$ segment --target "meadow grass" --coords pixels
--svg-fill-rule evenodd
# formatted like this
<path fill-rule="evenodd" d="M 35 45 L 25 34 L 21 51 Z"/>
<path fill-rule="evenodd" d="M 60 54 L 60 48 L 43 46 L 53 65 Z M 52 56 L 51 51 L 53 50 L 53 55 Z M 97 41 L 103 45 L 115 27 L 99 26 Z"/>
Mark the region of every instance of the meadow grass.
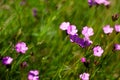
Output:
<path fill-rule="evenodd" d="M 89 7 L 87 1 L 88 0 L 26 0 L 25 4 L 21 5 L 21 0 L 1 0 L 0 3 L 0 56 L 10 56 L 14 59 L 12 63 L 10 68 L 6 68 L 2 63 L 1 61 L 0 66 L 0 80 L 27 80 L 27 76 L 29 71 L 35 69 L 39 70 L 39 74 L 40 80 L 80 80 L 79 75 L 84 72 L 88 72 L 90 75 L 90 80 L 120 80 L 120 56 L 119 51 L 113 51 L 113 44 L 116 43 L 120 43 L 120 33 L 116 34 L 114 30 L 113 34 L 107 35 L 103 33 L 102 27 L 108 24 L 114 27 L 115 24 L 120 24 L 120 18 L 116 21 L 112 21 L 112 15 L 117 13 L 120 14 L 120 0 L 111 0 L 111 4 L 108 9 L 104 5 Z M 82 48 L 76 44 L 70 42 L 69 37 L 66 33 L 65 31 L 60 30 L 59 26 L 63 21 L 67 21 L 76 26 L 78 30 L 78 34 L 81 38 L 82 36 L 81 31 L 84 26 L 89 26 L 93 28 L 94 30 L 94 34 L 91 38 L 92 42 L 93 40 L 93 45 L 92 45 L 88 48 Z M 21 42 L 21 41 L 25 42 L 29 48 L 27 52 L 23 55 L 16 52 L 14 48 L 16 43 Z M 104 52 L 102 56 L 101 57 L 97 57 L 93 56 L 92 48 L 96 45 L 101 45 L 104 50 Z M 86 57 L 87 60 L 90 60 L 89 67 L 88 69 L 84 64 L 79 61 L 82 57 Z M 26 68 L 21 68 L 20 64 L 25 61 L 29 64 Z M 33 16 L 32 9 L 36 8 L 37 10 L 37 16 Z M 98 63 L 96 66 L 93 61 L 97 61 Z"/>

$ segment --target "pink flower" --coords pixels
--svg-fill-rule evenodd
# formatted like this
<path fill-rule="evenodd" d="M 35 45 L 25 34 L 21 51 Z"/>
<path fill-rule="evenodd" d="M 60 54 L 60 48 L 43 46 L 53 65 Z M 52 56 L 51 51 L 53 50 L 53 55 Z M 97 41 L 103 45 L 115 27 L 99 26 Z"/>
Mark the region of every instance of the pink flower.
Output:
<path fill-rule="evenodd" d="M 86 62 L 86 58 L 82 57 L 84 58 L 81 58 L 81 62 L 83 63 Z"/>
<path fill-rule="evenodd" d="M 94 43 L 91 41 L 89 37 L 84 37 L 84 39 L 83 37 L 84 41 L 86 41 L 90 44 Z"/>
<path fill-rule="evenodd" d="M 39 75 L 39 71 L 37 70 L 31 70 L 28 75 L 28 80 L 39 80 L 39 76 L 37 75 Z"/>
<path fill-rule="evenodd" d="M 4 65 L 8 65 L 12 63 L 13 60 L 14 59 L 8 56 L 4 57 L 3 56 L 2 62 Z"/>
<path fill-rule="evenodd" d="M 28 50 L 28 46 L 27 48 L 26 43 L 22 42 L 20 42 L 16 44 L 15 48 L 18 53 L 23 53 L 23 54 Z"/>
<path fill-rule="evenodd" d="M 94 34 L 93 29 L 86 26 L 84 27 L 83 28 L 82 33 L 86 38 L 92 36 Z"/>
<path fill-rule="evenodd" d="M 114 47 L 115 50 L 120 50 L 120 44 L 115 44 Z"/>
<path fill-rule="evenodd" d="M 75 25 L 70 25 L 67 29 L 67 33 L 70 35 L 77 35 L 78 30 L 77 30 Z"/>
<path fill-rule="evenodd" d="M 103 5 L 104 4 L 106 6 L 110 5 L 110 1 L 104 1 Z"/>
<path fill-rule="evenodd" d="M 96 0 L 94 1 L 98 4 L 103 4 L 106 0 Z"/>
<path fill-rule="evenodd" d="M 113 28 L 110 28 L 110 25 L 107 25 L 103 27 L 103 30 L 105 34 L 109 34 L 113 32 Z"/>
<path fill-rule="evenodd" d="M 120 32 L 120 25 L 115 25 L 115 30 L 116 32 Z"/>
<path fill-rule="evenodd" d="M 78 30 L 77 30 L 75 25 L 70 25 L 70 23 L 68 22 L 63 22 L 62 24 L 61 22 L 60 29 L 62 30 L 66 30 L 67 32 L 67 34 L 72 35 L 77 35 Z"/>
<path fill-rule="evenodd" d="M 80 74 L 79 78 L 80 76 L 80 79 L 85 80 L 89 80 L 89 75 L 90 77 L 89 73 L 82 73 L 84 74 Z"/>
<path fill-rule="evenodd" d="M 94 56 L 98 56 L 99 57 L 103 54 L 104 50 L 99 46 L 97 46 L 93 48 Z"/>
<path fill-rule="evenodd" d="M 96 0 L 94 1 L 98 4 L 104 4 L 105 6 L 110 5 L 110 2 L 106 0 Z"/>
<path fill-rule="evenodd" d="M 67 30 L 70 25 L 70 23 L 68 22 L 63 22 L 62 24 L 61 22 L 60 29 L 63 30 Z"/>

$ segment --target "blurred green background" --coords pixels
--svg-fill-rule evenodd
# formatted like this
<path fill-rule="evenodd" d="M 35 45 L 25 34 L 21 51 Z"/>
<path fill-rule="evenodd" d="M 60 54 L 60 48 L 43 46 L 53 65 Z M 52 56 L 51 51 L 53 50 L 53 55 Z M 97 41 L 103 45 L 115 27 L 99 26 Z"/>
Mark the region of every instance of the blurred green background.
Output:
<path fill-rule="evenodd" d="M 108 24 L 110 24 L 113 28 L 115 24 L 120 24 L 120 19 L 114 22 L 112 20 L 112 15 L 117 13 L 120 14 L 120 0 L 111 0 L 111 4 L 108 9 L 104 5 L 89 7 L 87 1 L 88 0 L 0 0 L 0 55 L 2 56 L 6 56 L 8 55 L 14 58 L 14 60 L 12 64 L 10 69 L 6 68 L 1 62 L 0 65 L 0 80 L 27 80 L 27 75 L 29 71 L 30 70 L 34 69 L 38 69 L 40 73 L 39 76 L 40 76 L 40 80 L 80 80 L 79 75 L 84 72 L 88 72 L 90 75 L 90 80 L 120 80 L 120 56 L 119 51 L 116 52 L 112 51 L 112 44 L 115 43 L 120 43 L 120 33 L 116 35 L 114 31 L 110 36 L 104 34 L 102 30 L 102 27 Z M 60 24 L 65 21 L 67 21 L 77 26 L 79 36 L 82 37 L 81 32 L 82 28 L 85 26 L 89 26 L 93 28 L 94 30 L 94 36 L 91 37 L 91 41 L 92 40 L 94 45 L 101 45 L 105 51 L 102 57 L 101 58 L 95 57 L 91 54 L 93 54 L 91 49 L 92 47 L 85 49 L 81 48 L 76 44 L 70 42 L 69 37 L 65 32 L 59 29 Z M 16 52 L 14 49 L 15 44 L 21 41 L 25 42 L 28 45 L 29 49 L 26 54 L 22 55 Z M 81 57 L 86 57 L 89 61 L 90 59 L 90 67 L 86 68 L 83 63 L 79 62 Z M 28 67 L 24 68 L 24 69 L 20 67 L 20 65 L 23 61 L 27 61 L 28 65 Z M 99 65 L 95 65 L 94 62 L 95 60 L 99 62 Z M 33 15 L 33 10 L 36 10 L 36 16 Z"/>

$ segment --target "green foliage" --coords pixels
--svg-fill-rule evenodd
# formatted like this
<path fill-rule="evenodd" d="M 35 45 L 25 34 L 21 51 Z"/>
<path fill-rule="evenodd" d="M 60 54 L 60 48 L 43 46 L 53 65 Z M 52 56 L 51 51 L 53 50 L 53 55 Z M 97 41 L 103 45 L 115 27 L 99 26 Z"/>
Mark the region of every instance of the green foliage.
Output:
<path fill-rule="evenodd" d="M 120 33 L 116 35 L 114 31 L 111 35 L 105 35 L 102 30 L 102 27 L 108 24 L 110 24 L 113 28 L 115 24 L 120 24 L 120 19 L 116 20 L 118 21 L 113 22 L 111 18 L 113 14 L 119 13 L 120 15 L 120 0 L 111 0 L 111 4 L 109 8 L 106 8 L 106 7 L 102 5 L 98 6 L 99 7 L 94 6 L 90 8 L 88 5 L 87 0 L 26 0 L 26 4 L 24 5 L 20 5 L 21 0 L 1 0 L 0 3 L 0 55 L 3 56 L 10 56 L 14 58 L 14 60 L 12 64 L 10 69 L 5 67 L 1 62 L 0 65 L 0 80 L 27 80 L 27 75 L 29 71 L 29 70 L 38 69 L 40 73 L 39 76 L 40 76 L 40 80 L 79 80 L 79 75 L 84 72 L 88 72 L 90 75 L 90 80 L 120 80 L 120 62 L 119 64 L 120 56 L 119 51 L 112 51 L 114 42 L 115 43 L 120 43 Z M 93 28 L 95 34 L 91 38 L 94 44 L 90 48 L 86 48 L 84 49 L 80 47 L 76 44 L 70 42 L 69 37 L 65 32 L 59 29 L 59 25 L 64 21 L 68 21 L 73 24 L 76 25 L 78 30 L 80 31 L 78 33 L 82 38 L 81 31 L 84 26 L 89 26 Z M 17 53 L 14 49 L 15 44 L 21 41 L 25 41 L 29 48 L 28 51 L 24 55 Z M 100 45 L 102 46 L 104 50 L 104 54 L 100 58 L 92 56 L 93 52 L 91 50 L 94 45 Z M 83 63 L 80 62 L 80 58 L 84 56 L 90 61 L 90 68 L 86 68 Z M 28 65 L 26 68 L 22 69 L 20 65 L 23 61 L 27 61 Z M 32 13 L 33 8 L 36 8 L 38 10 L 37 15 L 37 17 L 34 17 Z M 93 61 L 97 61 L 98 63 L 96 66 Z"/>

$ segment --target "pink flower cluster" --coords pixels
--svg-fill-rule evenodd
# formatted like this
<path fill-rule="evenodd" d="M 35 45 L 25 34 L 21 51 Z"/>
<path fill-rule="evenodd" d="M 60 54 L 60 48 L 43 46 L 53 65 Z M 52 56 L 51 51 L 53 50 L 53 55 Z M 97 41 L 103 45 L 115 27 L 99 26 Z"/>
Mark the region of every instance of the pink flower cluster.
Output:
<path fill-rule="evenodd" d="M 72 35 L 76 35 L 78 31 L 79 30 L 77 30 L 75 25 L 70 25 L 70 23 L 68 22 L 63 22 L 60 26 L 61 31 L 62 30 L 66 30 L 67 32 L 67 34 Z"/>
<path fill-rule="evenodd" d="M 16 52 L 20 53 L 25 54 L 28 49 L 28 48 L 25 42 L 18 42 L 15 47 Z M 30 70 L 28 74 L 28 80 L 39 80 L 39 71 L 37 70 Z M 6 56 L 2 58 L 2 63 L 7 66 L 11 64 L 13 62 L 13 58 L 9 56 Z M 22 64 L 21 62 L 21 67 L 23 68 L 28 66 L 27 62 L 23 62 Z"/>
<path fill-rule="evenodd" d="M 113 27 L 115 28 L 110 27 L 110 25 L 107 25 L 103 27 L 103 30 L 105 34 L 109 34 L 113 32 L 114 29 L 117 33 L 120 32 L 120 24 L 119 26 L 118 24 Z"/>
<path fill-rule="evenodd" d="M 81 32 L 84 37 L 85 38 L 79 38 L 78 33 L 77 35 L 78 30 L 77 30 L 75 25 L 70 25 L 70 23 L 68 22 L 64 22 L 60 25 L 60 29 L 62 30 L 66 30 L 68 35 L 70 36 L 70 41 L 73 42 L 77 43 L 77 44 L 83 48 L 87 46 L 88 46 L 93 43 L 90 39 L 90 37 L 94 35 L 94 32 L 92 27 L 88 27 L 88 26 L 83 27 L 82 31 Z M 120 25 L 115 25 L 115 27 L 113 28 L 109 26 L 111 25 L 107 25 L 103 27 L 103 32 L 106 34 L 111 34 L 113 31 L 114 29 L 117 33 L 120 32 Z M 92 48 L 93 54 L 93 55 L 97 57 L 101 57 L 104 52 L 103 48 L 99 45 L 97 45 Z M 85 80 L 89 80 L 89 73 L 84 73 L 79 75 L 80 79 Z M 83 63 L 84 63 L 85 66 L 88 66 L 89 64 L 88 60 L 85 59 L 87 58 L 83 57 L 79 60 Z M 120 50 L 120 44 L 115 44 L 114 46 L 114 50 Z M 99 5 L 101 3 L 102 5 L 102 1 L 100 2 L 99 0 Z"/>
<path fill-rule="evenodd" d="M 73 42 L 77 43 L 77 44 L 83 48 L 91 45 L 92 43 L 92 42 L 89 37 L 93 35 L 94 34 L 93 29 L 86 26 L 83 28 L 82 33 L 84 36 L 84 38 L 79 38 L 78 33 L 77 35 L 78 30 L 77 30 L 75 25 L 70 25 L 70 23 L 68 22 L 64 22 L 60 24 L 60 29 L 62 30 L 66 30 L 67 34 L 70 35 L 70 41 Z"/>

